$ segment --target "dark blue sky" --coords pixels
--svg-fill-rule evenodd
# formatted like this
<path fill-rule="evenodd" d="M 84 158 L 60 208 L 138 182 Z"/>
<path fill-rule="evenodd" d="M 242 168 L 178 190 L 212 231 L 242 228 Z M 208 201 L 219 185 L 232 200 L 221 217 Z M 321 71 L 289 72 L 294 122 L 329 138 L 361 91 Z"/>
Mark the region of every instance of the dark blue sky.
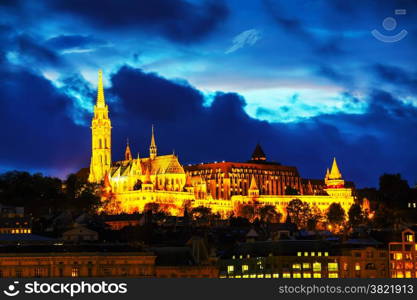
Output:
<path fill-rule="evenodd" d="M 44 1 L 2 0 L 0 7 L 0 171 L 13 169 L 39 171 L 49 175 L 63 176 L 90 164 L 90 122 L 95 93 L 97 70 L 102 67 L 105 75 L 106 98 L 109 103 L 113 125 L 113 160 L 121 159 L 127 136 L 131 142 L 133 152 L 147 155 L 151 123 L 155 124 L 159 153 L 177 152 L 183 164 L 225 160 L 247 160 L 258 140 L 271 160 L 298 167 L 303 177 L 322 178 L 334 155 L 346 179 L 355 181 L 358 187 L 377 186 L 378 178 L 383 173 L 401 173 L 413 186 L 417 181 L 417 1 L 340 0 L 300 1 L 238 1 L 156 0 L 150 1 L 74 0 L 70 1 L 48 0 Z M 387 37 L 408 31 L 401 40 L 389 43 L 378 40 L 370 32 L 375 29 Z M 403 14 L 395 14 L 395 9 L 404 9 Z"/>

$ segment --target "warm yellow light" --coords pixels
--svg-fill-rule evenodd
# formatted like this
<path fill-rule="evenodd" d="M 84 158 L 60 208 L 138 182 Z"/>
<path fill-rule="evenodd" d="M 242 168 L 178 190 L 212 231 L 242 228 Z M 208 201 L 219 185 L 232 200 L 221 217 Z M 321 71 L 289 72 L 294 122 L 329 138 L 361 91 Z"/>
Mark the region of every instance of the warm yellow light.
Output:
<path fill-rule="evenodd" d="M 315 278 L 321 278 L 321 273 L 314 273 L 313 276 Z"/>
<path fill-rule="evenodd" d="M 300 273 L 296 272 L 298 273 L 293 273 L 293 278 L 301 278 L 301 273 Z"/>
<path fill-rule="evenodd" d="M 395 253 L 394 256 L 394 260 L 402 260 L 403 256 L 402 257 L 402 253 Z"/>
<path fill-rule="evenodd" d="M 359 263 L 356 263 L 355 265 L 355 269 L 356 271 L 360 271 L 361 268 Z"/>
<path fill-rule="evenodd" d="M 329 262 L 328 265 L 328 270 L 331 271 L 337 271 L 338 269 L 338 263 L 334 263 L 333 261 L 333 263 Z"/>
<path fill-rule="evenodd" d="M 227 269 L 228 273 L 233 273 L 234 271 L 234 266 L 233 265 L 229 265 L 228 267 L 227 265 Z"/>
<path fill-rule="evenodd" d="M 338 278 L 338 273 L 329 273 L 328 279 L 329 278 Z"/>
<path fill-rule="evenodd" d="M 242 265 L 242 271 L 248 271 L 249 268 L 248 265 Z"/>
<path fill-rule="evenodd" d="M 322 263 L 317 262 L 313 263 L 313 271 L 321 271 L 321 264 Z"/>

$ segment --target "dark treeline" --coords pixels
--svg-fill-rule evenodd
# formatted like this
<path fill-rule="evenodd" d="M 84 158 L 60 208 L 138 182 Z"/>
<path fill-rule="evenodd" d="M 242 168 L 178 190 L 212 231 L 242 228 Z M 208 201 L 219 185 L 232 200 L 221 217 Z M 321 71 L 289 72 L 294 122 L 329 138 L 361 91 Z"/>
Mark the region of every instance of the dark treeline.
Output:
<path fill-rule="evenodd" d="M 58 178 L 44 176 L 38 173 L 32 174 L 27 172 L 11 171 L 0 175 L 0 203 L 4 205 L 21 206 L 25 207 L 25 213 L 34 216 L 40 216 L 44 214 L 57 213 L 61 211 L 68 210 L 76 212 L 92 212 L 99 205 L 98 186 L 90 183 L 84 179 L 74 174 L 69 175 L 65 181 Z"/>

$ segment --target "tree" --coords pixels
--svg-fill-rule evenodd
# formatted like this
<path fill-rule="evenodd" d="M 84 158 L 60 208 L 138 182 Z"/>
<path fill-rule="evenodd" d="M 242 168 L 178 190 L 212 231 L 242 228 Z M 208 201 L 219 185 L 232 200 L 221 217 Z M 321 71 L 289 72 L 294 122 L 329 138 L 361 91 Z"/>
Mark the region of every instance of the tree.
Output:
<path fill-rule="evenodd" d="M 316 230 L 318 225 L 322 220 L 323 219 L 323 215 L 321 211 L 318 206 L 314 204 L 311 208 L 310 216 L 308 217 L 307 224 L 307 229 L 310 230 Z"/>
<path fill-rule="evenodd" d="M 88 212 L 95 212 L 100 205 L 100 199 L 99 194 L 100 186 L 96 184 L 85 181 L 80 177 L 74 174 L 70 174 L 67 178 L 64 184 L 64 192 L 67 199 L 67 208 L 79 212 L 83 211 Z"/>
<path fill-rule="evenodd" d="M 240 204 L 237 209 L 237 216 L 244 218 L 245 218 L 250 222 L 252 222 L 254 220 L 256 211 L 255 209 L 255 205 L 253 204 Z"/>
<path fill-rule="evenodd" d="M 289 203 L 286 208 L 287 213 L 293 223 L 295 223 L 299 229 L 306 228 L 307 226 L 307 222 L 311 216 L 311 210 L 309 205 L 307 202 L 303 202 L 299 199 L 294 199 L 289 202 Z"/>
<path fill-rule="evenodd" d="M 160 205 L 158 203 L 154 202 L 149 202 L 145 204 L 144 208 L 144 212 L 151 211 L 153 215 L 154 214 L 157 214 L 160 210 Z"/>
<path fill-rule="evenodd" d="M 351 227 L 355 227 L 361 224 L 365 221 L 365 216 L 362 211 L 362 209 L 360 205 L 355 203 L 350 208 L 348 212 L 349 222 L 349 223 Z"/>
<path fill-rule="evenodd" d="M 117 200 L 115 194 L 110 192 L 111 193 L 106 194 L 105 198 L 102 200 L 100 209 L 98 210 L 108 214 L 112 215 L 115 214 L 119 214 L 121 211 L 121 202 Z"/>
<path fill-rule="evenodd" d="M 381 200 L 385 203 L 390 207 L 395 208 L 405 208 L 409 198 L 410 193 L 410 189 L 408 184 L 406 180 L 402 179 L 400 174 L 385 174 L 380 177 L 379 182 L 379 192 L 381 196 Z"/>
<path fill-rule="evenodd" d="M 66 201 L 62 186 L 62 181 L 58 178 L 46 177 L 39 173 L 31 175 L 27 172 L 11 171 L 0 175 L 0 203 L 5 205 L 22 206 L 25 208 L 25 213 L 31 214 L 36 217 L 39 217 L 43 214 L 61 210 L 66 206 Z"/>
<path fill-rule="evenodd" d="M 330 223 L 336 225 L 340 225 L 344 222 L 345 218 L 345 212 L 344 210 L 339 203 L 332 203 L 329 207 L 327 213 L 327 219 L 329 222 Z"/>
<path fill-rule="evenodd" d="M 211 213 L 211 208 L 203 206 L 199 206 L 197 207 L 196 207 L 191 210 L 191 214 L 193 218 L 200 219 L 208 219 L 208 218 Z"/>
<path fill-rule="evenodd" d="M 260 220 L 267 223 L 279 223 L 282 216 L 282 214 L 278 212 L 277 211 L 274 205 L 264 205 L 259 208 L 257 213 L 259 216 Z"/>

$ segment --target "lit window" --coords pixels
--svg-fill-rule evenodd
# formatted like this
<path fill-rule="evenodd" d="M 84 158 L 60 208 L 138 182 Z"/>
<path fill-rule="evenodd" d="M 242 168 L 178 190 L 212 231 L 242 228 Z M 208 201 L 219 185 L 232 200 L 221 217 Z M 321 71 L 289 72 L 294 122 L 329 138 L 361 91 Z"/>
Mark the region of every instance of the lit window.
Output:
<path fill-rule="evenodd" d="M 397 273 L 397 277 L 395 278 L 404 278 L 403 273 L 404 272 L 398 271 Z"/>
<path fill-rule="evenodd" d="M 318 256 L 322 256 L 322 253 L 320 252 L 318 252 Z"/>
<path fill-rule="evenodd" d="M 248 265 L 242 265 L 242 271 L 248 271 L 249 267 L 248 269 Z"/>
<path fill-rule="evenodd" d="M 273 278 L 279 278 L 279 274 L 278 273 L 274 273 L 273 276 Z"/>
<path fill-rule="evenodd" d="M 315 252 L 311 252 L 311 256 L 315 256 Z"/>
<path fill-rule="evenodd" d="M 395 253 L 394 256 L 394 260 L 402 260 L 402 253 Z"/>
<path fill-rule="evenodd" d="M 328 270 L 331 271 L 338 271 L 338 264 L 336 263 L 328 263 Z"/>
<path fill-rule="evenodd" d="M 298 273 L 293 273 L 293 278 L 301 278 L 301 273 L 300 273 L 296 272 Z"/>
<path fill-rule="evenodd" d="M 77 266 L 73 266 L 72 269 L 71 276 L 74 277 L 79 277 L 79 267 Z"/>
<path fill-rule="evenodd" d="M 413 240 L 413 235 L 411 234 L 407 234 L 406 237 L 406 241 L 409 242 L 413 242 L 414 238 Z"/>
<path fill-rule="evenodd" d="M 303 273 L 303 278 L 311 278 L 311 273 Z"/>
<path fill-rule="evenodd" d="M 290 278 L 291 277 L 290 273 L 286 273 L 288 272 L 284 273 L 283 274 L 283 278 Z"/>
<path fill-rule="evenodd" d="M 314 273 L 313 276 L 315 278 L 321 278 L 321 273 Z"/>
<path fill-rule="evenodd" d="M 361 268 L 359 263 L 355 263 L 355 271 L 360 271 Z"/>
<path fill-rule="evenodd" d="M 271 274 L 265 274 L 265 278 L 271 278 Z"/>
<path fill-rule="evenodd" d="M 328 252 L 324 252 L 324 256 L 328 256 L 329 255 Z"/>
<path fill-rule="evenodd" d="M 303 269 L 310 269 L 311 268 L 311 264 L 309 263 L 303 263 Z"/>
<path fill-rule="evenodd" d="M 228 267 L 227 265 L 227 269 L 228 273 L 233 273 L 234 271 L 234 266 L 233 265 L 229 265 Z"/>
<path fill-rule="evenodd" d="M 258 273 L 257 278 L 264 278 L 264 275 L 263 274 L 259 274 Z"/>
<path fill-rule="evenodd" d="M 317 262 L 313 263 L 313 271 L 321 271 L 321 264 L 322 263 Z"/>
<path fill-rule="evenodd" d="M 235 278 L 241 278 L 241 276 L 240 275 L 236 275 Z"/>
<path fill-rule="evenodd" d="M 411 272 L 410 271 L 406 271 L 405 274 L 405 278 L 411 278 Z"/>
<path fill-rule="evenodd" d="M 304 256 L 308 256 L 308 252 L 304 252 Z"/>
<path fill-rule="evenodd" d="M 329 273 L 328 279 L 329 278 L 338 278 L 338 273 Z"/>
<path fill-rule="evenodd" d="M 246 274 L 246 275 L 241 276 L 244 278 L 249 278 L 249 275 Z"/>
<path fill-rule="evenodd" d="M 297 256 L 302 256 L 302 252 L 297 252 Z M 416 246 L 417 248 L 417 245 Z"/>
<path fill-rule="evenodd" d="M 301 264 L 294 264 L 293 263 L 292 268 L 296 270 L 300 270 L 301 268 Z"/>

